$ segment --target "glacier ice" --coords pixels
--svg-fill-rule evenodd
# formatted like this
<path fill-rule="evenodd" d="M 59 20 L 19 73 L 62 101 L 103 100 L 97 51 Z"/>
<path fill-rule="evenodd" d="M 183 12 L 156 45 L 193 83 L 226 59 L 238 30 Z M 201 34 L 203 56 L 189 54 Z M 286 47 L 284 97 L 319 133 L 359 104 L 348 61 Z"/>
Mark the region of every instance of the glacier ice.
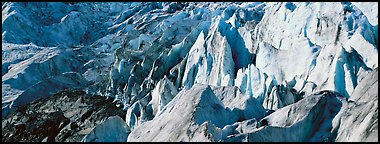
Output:
<path fill-rule="evenodd" d="M 2 116 L 6 117 L 19 107 L 49 96 L 62 90 L 84 89 L 88 94 L 106 96 L 119 108 L 126 112 L 124 121 L 119 118 L 112 117 L 94 128 L 84 141 L 247 141 L 377 141 L 377 92 L 374 88 L 377 84 L 378 54 L 378 16 L 377 3 L 365 2 L 222 2 L 128 2 L 118 3 L 98 2 L 92 3 L 2 2 Z M 107 132 L 109 126 L 116 131 Z"/>
<path fill-rule="evenodd" d="M 357 7 L 364 13 L 371 24 L 372 25 L 378 25 L 378 11 L 377 6 L 378 8 L 378 3 L 362 2 L 353 2 L 353 6 L 354 5 Z"/>
<path fill-rule="evenodd" d="M 247 139 L 247 141 L 253 141 L 257 142 L 264 141 L 317 141 L 333 140 L 330 133 L 332 126 L 332 120 L 342 107 L 342 103 L 345 102 L 345 98 L 336 93 L 327 91 L 320 91 L 322 92 L 310 95 L 296 103 L 290 105 L 279 109 L 269 115 L 258 122 L 250 124 L 258 128 L 256 128 L 238 133 L 230 137 L 227 137 L 226 141 L 232 141 L 228 139 Z M 264 120 L 267 121 L 267 125 L 263 125 Z M 246 120 L 247 122 L 253 120 Z M 244 124 L 242 123 L 238 125 Z"/>
<path fill-rule="evenodd" d="M 152 103 L 153 114 L 155 115 L 160 112 L 162 108 L 166 106 L 177 94 L 178 93 L 177 90 L 172 83 L 172 81 L 171 83 L 165 75 L 164 78 L 158 82 L 157 86 L 153 89 L 152 94 L 152 99 L 150 102 L 151 105 Z"/>

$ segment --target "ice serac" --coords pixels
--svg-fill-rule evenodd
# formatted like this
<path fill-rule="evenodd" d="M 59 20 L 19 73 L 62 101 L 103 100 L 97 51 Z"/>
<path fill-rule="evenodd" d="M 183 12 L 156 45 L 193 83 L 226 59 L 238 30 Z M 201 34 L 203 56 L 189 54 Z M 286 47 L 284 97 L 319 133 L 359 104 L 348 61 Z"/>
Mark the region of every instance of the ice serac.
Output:
<path fill-rule="evenodd" d="M 201 32 L 189 52 L 186 64 L 185 72 L 184 73 L 183 80 L 182 84 L 185 86 L 190 87 L 195 84 L 195 79 L 196 79 L 200 76 L 196 76 L 198 75 L 198 73 L 204 76 L 206 76 L 206 73 L 204 72 L 205 68 L 203 67 L 207 67 L 206 62 L 202 57 L 204 57 L 205 53 L 204 46 L 205 40 L 205 36 L 203 32 Z"/>
<path fill-rule="evenodd" d="M 194 83 L 207 84 L 218 86 L 232 86 L 234 82 L 235 76 L 235 63 L 233 57 L 232 49 L 225 33 L 227 33 L 225 29 L 228 29 L 229 25 L 223 21 L 218 17 L 214 19 L 209 32 L 207 36 L 203 33 L 201 33 L 191 49 L 188 56 L 185 73 L 183 82 L 185 86 L 191 87 Z"/>
<path fill-rule="evenodd" d="M 378 69 L 377 69 L 370 73 L 358 84 L 349 100 L 348 106 L 342 110 L 342 115 L 339 124 L 339 129 L 337 132 L 337 136 L 336 141 L 354 142 L 374 142 L 378 141 Z"/>
<path fill-rule="evenodd" d="M 178 93 L 172 82 L 165 76 L 164 77 L 164 78 L 160 80 L 155 88 L 153 89 L 152 94 L 152 99 L 150 103 L 148 104 L 151 104 L 153 109 L 153 115 L 156 115 L 156 113 L 159 113 Z"/>
<path fill-rule="evenodd" d="M 275 79 L 281 83 L 283 81 L 289 81 L 297 76 L 305 81 L 310 81 L 316 84 L 316 90 L 333 90 L 337 91 L 348 98 L 355 87 L 362 77 L 372 69 L 377 67 L 377 35 L 377 26 L 370 25 L 366 17 L 350 3 L 287 3 L 269 3 L 266 7 L 266 11 L 262 19 L 257 25 L 253 34 L 253 50 L 256 55 L 256 67 L 269 76 L 273 75 Z"/>
<path fill-rule="evenodd" d="M 92 131 L 83 138 L 82 142 L 125 142 L 127 139 L 130 132 L 129 128 L 125 122 L 121 117 L 117 116 L 112 116 L 107 119 L 103 122 L 98 125 L 94 128 L 93 127 Z"/>
<path fill-rule="evenodd" d="M 123 40 L 115 52 L 115 59 L 110 70 L 107 85 L 107 89 L 103 94 L 113 98 L 123 104 L 125 109 L 129 107 L 152 91 L 156 84 L 166 75 L 174 83 L 177 88 L 180 88 L 184 72 L 183 67 L 184 61 L 188 52 L 193 45 L 199 34 L 202 31 L 207 33 L 210 23 L 206 12 L 202 8 L 192 11 L 190 6 L 177 3 L 138 3 L 135 7 L 130 9 L 137 11 L 123 20 L 119 19 L 118 21 L 126 25 L 120 25 L 117 29 L 121 29 L 116 36 Z M 183 8 L 183 11 L 178 11 L 177 8 Z M 164 13 L 167 9 L 170 13 Z M 121 69 L 127 72 L 120 72 Z M 166 7 L 170 4 L 173 6 Z"/>
<path fill-rule="evenodd" d="M 361 77 L 365 74 L 370 70 L 362 61 L 355 51 L 348 52 L 342 47 L 336 47 L 331 45 L 324 48 L 321 52 L 316 62 L 317 63 L 310 75 L 309 80 L 317 84 L 318 88 L 316 89 L 328 89 L 340 92 L 343 96 L 349 97 L 359 81 L 360 81 L 359 77 Z"/>
<path fill-rule="evenodd" d="M 178 93 L 178 95 L 170 102 L 164 108 L 153 120 L 146 122 L 134 128 L 128 138 L 128 141 L 198 141 L 192 137 L 198 133 L 199 133 L 199 127 L 206 122 L 212 123 L 216 127 L 220 128 L 237 120 L 237 117 L 232 114 L 220 101 L 215 95 L 209 86 L 200 84 L 196 84 L 190 89 L 185 89 Z M 211 135 L 211 138 L 202 138 L 212 141 L 213 139 Z"/>
<path fill-rule="evenodd" d="M 240 88 L 241 91 L 242 89 L 242 92 L 247 94 L 256 98 L 261 102 L 262 102 L 267 93 L 268 90 L 270 90 L 269 85 L 267 87 L 266 82 L 266 81 L 270 81 L 270 79 L 266 74 L 261 72 L 255 65 L 251 64 L 246 68 L 243 68 L 238 70 L 237 75 L 235 81 L 235 85 Z"/>

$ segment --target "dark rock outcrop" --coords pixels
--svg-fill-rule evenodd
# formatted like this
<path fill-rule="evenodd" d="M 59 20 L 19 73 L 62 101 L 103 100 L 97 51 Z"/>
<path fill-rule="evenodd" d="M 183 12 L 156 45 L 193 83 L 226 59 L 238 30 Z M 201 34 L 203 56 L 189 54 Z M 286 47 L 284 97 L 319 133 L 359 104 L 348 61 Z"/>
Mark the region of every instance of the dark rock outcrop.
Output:
<path fill-rule="evenodd" d="M 35 142 L 48 141 L 46 142 L 63 141 L 69 142 L 72 141 L 79 141 L 97 125 L 111 116 L 116 116 L 125 117 L 126 112 L 121 109 L 116 107 L 112 100 L 96 95 L 89 95 L 82 91 L 62 91 L 52 96 L 44 99 L 39 99 L 29 104 L 19 107 L 13 112 L 6 117 L 2 119 L 2 142 Z"/>

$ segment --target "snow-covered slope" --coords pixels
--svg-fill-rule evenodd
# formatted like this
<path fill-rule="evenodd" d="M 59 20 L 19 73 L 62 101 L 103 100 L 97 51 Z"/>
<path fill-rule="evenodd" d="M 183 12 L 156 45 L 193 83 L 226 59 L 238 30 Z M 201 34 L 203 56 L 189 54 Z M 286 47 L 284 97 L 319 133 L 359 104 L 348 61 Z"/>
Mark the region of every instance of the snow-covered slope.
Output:
<path fill-rule="evenodd" d="M 343 97 L 336 93 L 328 91 L 313 94 L 298 102 L 280 109 L 274 112 L 268 116 L 255 123 L 251 123 L 251 129 L 241 130 L 235 130 L 239 133 L 234 133 L 230 132 L 230 136 L 225 140 L 228 141 L 244 140 L 249 141 L 311 141 L 331 141 L 335 138 L 331 137 L 334 126 L 332 121 L 342 106 L 342 104 L 345 100 Z M 241 127 L 242 123 L 238 123 L 239 127 Z M 251 119 L 246 121 L 252 121 Z"/>
<path fill-rule="evenodd" d="M 145 123 L 137 127 L 133 130 L 128 138 L 128 141 L 191 141 L 191 135 L 193 135 L 191 129 L 196 130 L 199 125 L 208 120 L 220 126 L 233 122 L 232 118 L 228 119 L 230 111 L 224 109 L 223 105 L 213 93 L 210 87 L 205 85 L 201 85 L 188 90 L 184 90 L 180 93 L 152 120 Z"/>
<path fill-rule="evenodd" d="M 358 142 L 365 141 L 365 142 L 372 141 L 378 141 L 378 68 L 376 70 L 367 75 L 358 85 L 355 89 L 352 96 L 350 97 L 348 105 L 342 113 L 341 120 L 340 119 L 339 129 L 337 133 L 337 141 L 354 141 Z"/>
<path fill-rule="evenodd" d="M 65 89 L 83 89 L 89 94 L 101 95 L 113 100 L 117 107 L 126 111 L 125 122 L 129 130 L 119 130 L 131 132 L 127 141 L 336 141 L 377 141 L 371 134 L 351 134 L 352 125 L 360 125 L 359 132 L 370 132 L 377 121 L 369 118 L 377 114 L 377 105 L 370 103 L 367 99 L 377 99 L 377 91 L 364 91 L 373 86 L 369 78 L 378 68 L 378 3 L 358 2 L 215 2 L 181 2 L 67 3 L 34 2 L 30 3 L 4 2 L 2 9 L 2 117 L 6 116 L 18 107 L 40 98 L 44 98 Z M 104 126 L 111 125 L 106 123 L 94 129 L 94 137 L 102 138 Z M 301 135 L 296 137 L 286 137 L 287 134 L 295 130 Z M 362 118 L 356 122 L 350 120 L 357 115 Z M 357 114 L 360 108 L 366 109 L 362 114 Z M 342 119 L 353 124 L 347 126 Z"/>

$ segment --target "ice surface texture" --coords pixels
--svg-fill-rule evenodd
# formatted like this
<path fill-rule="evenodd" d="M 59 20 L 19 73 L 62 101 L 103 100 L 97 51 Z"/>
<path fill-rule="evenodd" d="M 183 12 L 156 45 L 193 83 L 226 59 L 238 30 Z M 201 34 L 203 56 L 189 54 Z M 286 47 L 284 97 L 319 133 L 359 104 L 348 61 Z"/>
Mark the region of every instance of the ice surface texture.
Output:
<path fill-rule="evenodd" d="M 378 141 L 373 134 L 377 132 L 377 105 L 368 99 L 377 100 L 377 91 L 371 89 L 377 82 L 378 56 L 378 3 L 346 2 L 325 3 L 321 2 L 275 2 L 197 3 L 175 2 L 123 3 L 20 3 L 6 2 L 2 4 L 2 117 L 17 108 L 39 98 L 47 97 L 63 89 L 84 89 L 87 93 L 105 96 L 114 100 L 116 106 L 127 111 L 125 118 L 127 130 L 120 130 L 121 133 L 130 133 L 127 140 L 116 135 L 112 140 L 145 141 Z M 112 119 L 96 127 L 86 141 L 112 139 L 103 139 L 106 134 L 103 129 L 117 121 Z M 300 134 L 294 137 L 287 134 L 294 131 Z M 357 131 L 350 131 L 354 126 Z"/>

